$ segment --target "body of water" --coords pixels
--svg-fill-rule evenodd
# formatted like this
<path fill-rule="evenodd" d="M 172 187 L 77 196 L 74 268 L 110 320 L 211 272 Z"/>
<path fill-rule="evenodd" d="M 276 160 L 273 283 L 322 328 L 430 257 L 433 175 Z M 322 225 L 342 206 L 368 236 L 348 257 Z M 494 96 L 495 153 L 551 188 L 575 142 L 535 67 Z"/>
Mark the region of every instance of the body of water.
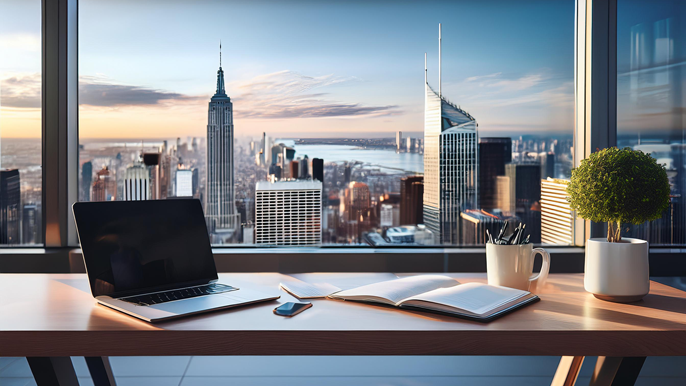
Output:
<path fill-rule="evenodd" d="M 423 154 L 411 153 L 397 153 L 393 150 L 379 149 L 368 149 L 342 145 L 305 145 L 299 144 L 294 146 L 296 158 L 306 155 L 310 158 L 322 158 L 325 163 L 333 162 L 340 163 L 347 161 L 358 161 L 370 166 L 376 166 L 387 172 L 398 172 L 423 173 L 424 169 Z"/>

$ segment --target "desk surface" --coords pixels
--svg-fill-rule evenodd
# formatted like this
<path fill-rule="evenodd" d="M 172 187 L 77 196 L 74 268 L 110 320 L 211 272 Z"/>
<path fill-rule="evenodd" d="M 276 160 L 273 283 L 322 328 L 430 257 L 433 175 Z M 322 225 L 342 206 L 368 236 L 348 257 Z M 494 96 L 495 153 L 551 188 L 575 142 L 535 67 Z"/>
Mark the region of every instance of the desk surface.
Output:
<path fill-rule="evenodd" d="M 258 274 L 221 274 L 221 281 L 242 287 L 281 293 L 281 300 L 202 315 L 152 325 L 99 305 L 91 297 L 85 274 L 3 274 L 0 278 L 0 356 L 98 356 L 153 355 L 573 355 L 634 356 L 686 355 L 686 293 L 652 281 L 650 294 L 642 301 L 634 304 L 619 304 L 602 301 L 583 291 L 583 275 L 551 275 L 546 286 L 538 291 L 541 301 L 487 324 L 434 314 L 359 303 L 329 300 L 313 300 L 313 308 L 293 318 L 275 316 L 272 311 L 279 302 L 295 301 L 293 297 L 276 289 L 283 275 L 272 273 Z M 450 274 L 462 282 L 485 281 L 485 274 Z M 331 282 L 350 279 L 354 274 L 322 274 Z"/>

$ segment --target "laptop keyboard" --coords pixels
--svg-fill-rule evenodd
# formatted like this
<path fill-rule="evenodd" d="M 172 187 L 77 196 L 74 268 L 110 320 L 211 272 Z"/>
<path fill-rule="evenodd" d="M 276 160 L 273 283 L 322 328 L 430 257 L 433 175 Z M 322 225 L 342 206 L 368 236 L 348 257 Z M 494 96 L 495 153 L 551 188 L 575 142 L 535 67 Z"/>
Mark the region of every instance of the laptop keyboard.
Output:
<path fill-rule="evenodd" d="M 127 297 L 117 299 L 141 306 L 146 306 L 173 301 L 214 294 L 223 293 L 238 290 L 237 288 L 222 284 L 213 283 L 211 284 L 193 287 L 188 288 L 135 296 Z"/>

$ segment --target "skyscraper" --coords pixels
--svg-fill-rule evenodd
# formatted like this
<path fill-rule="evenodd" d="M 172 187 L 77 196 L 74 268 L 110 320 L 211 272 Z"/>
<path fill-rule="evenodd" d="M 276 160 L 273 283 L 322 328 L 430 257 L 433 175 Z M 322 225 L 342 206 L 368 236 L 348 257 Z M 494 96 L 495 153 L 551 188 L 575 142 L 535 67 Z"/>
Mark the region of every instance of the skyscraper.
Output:
<path fill-rule="evenodd" d="M 124 184 L 124 200 L 128 201 L 147 200 L 151 199 L 151 190 L 149 173 L 145 166 L 141 163 L 135 163 L 126 169 Z"/>
<path fill-rule="evenodd" d="M 400 225 L 414 225 L 423 223 L 423 176 L 409 176 L 401 178 L 400 197 Z"/>
<path fill-rule="evenodd" d="M 111 172 L 107 166 L 103 166 L 101 170 L 97 172 L 95 181 L 94 181 L 92 186 L 91 201 L 110 201 L 116 199 L 116 183 L 111 174 Z"/>
<path fill-rule="evenodd" d="M 257 182 L 255 194 L 256 215 L 255 222 L 255 243 L 259 245 L 300 246 L 321 244 L 322 231 L 321 224 L 321 201 L 322 183 L 317 181 L 293 180 L 275 182 L 261 181 Z"/>
<path fill-rule="evenodd" d="M 360 182 L 353 181 L 349 183 L 344 192 L 343 212 L 341 216 L 345 219 L 346 225 L 346 234 L 348 241 L 355 243 L 360 242 L 363 233 L 368 231 L 371 227 L 371 198 L 369 188 L 367 184 Z"/>
<path fill-rule="evenodd" d="M 403 136 L 402 131 L 397 131 L 396 136 L 396 149 L 399 153 L 402 149 L 403 151 Z"/>
<path fill-rule="evenodd" d="M 40 209 L 38 205 L 34 204 L 26 204 L 23 206 L 22 223 L 22 244 L 37 244 L 42 243 L 42 219 L 40 215 Z"/>
<path fill-rule="evenodd" d="M 511 138 L 505 137 L 501 138 L 495 137 L 489 137 L 479 139 L 479 208 L 489 210 L 498 208 L 496 201 L 496 184 L 497 176 L 501 176 L 505 175 L 505 165 L 511 162 L 512 158 L 512 142 Z"/>
<path fill-rule="evenodd" d="M 476 119 L 467 112 L 447 100 L 441 93 L 441 28 L 439 23 L 439 89 L 438 93 L 433 90 L 427 80 L 425 55 L 425 112 L 424 135 L 424 197 L 423 201 L 424 213 L 424 222 L 429 230 L 434 234 L 438 243 L 447 244 L 458 244 L 460 239 L 459 225 L 460 221 L 460 210 L 476 208 L 477 202 L 478 153 L 477 140 L 478 136 Z"/>
<path fill-rule="evenodd" d="M 324 180 L 324 168 L 323 163 L 324 165 L 323 159 L 319 158 L 313 158 L 312 163 L 312 176 L 313 180 L 317 180 L 322 182 L 323 184 Z"/>
<path fill-rule="evenodd" d="M 508 186 L 510 200 L 509 213 L 515 215 L 527 226 L 526 230 L 531 236 L 531 242 L 537 243 L 541 243 L 541 209 L 540 205 L 541 191 L 540 165 L 534 164 L 513 164 L 511 163 L 506 165 L 506 176 L 509 182 L 509 188 Z"/>
<path fill-rule="evenodd" d="M 233 108 L 232 103 L 225 90 L 224 74 L 221 64 L 221 49 L 220 52 L 220 65 L 217 74 L 216 92 L 209 103 L 208 112 L 207 139 L 207 166 L 205 214 L 210 232 L 225 234 L 222 238 L 231 237 L 238 228 L 240 217 L 237 213 L 235 205 L 234 178 L 234 139 Z"/>
<path fill-rule="evenodd" d="M 83 163 L 81 171 L 80 196 L 78 201 L 90 201 L 90 188 L 92 183 L 92 179 L 93 169 L 91 160 Z"/>
<path fill-rule="evenodd" d="M 159 163 L 161 156 L 159 153 L 144 153 L 143 156 L 143 162 L 148 172 L 150 180 L 150 199 L 161 199 L 160 174 L 160 167 Z"/>
<path fill-rule="evenodd" d="M 175 197 L 193 197 L 193 171 L 189 169 L 182 168 L 178 168 L 175 175 Z"/>
<path fill-rule="evenodd" d="M 21 214 L 20 193 L 20 175 L 17 169 L 0 170 L 0 244 L 16 244 L 20 243 L 20 218 Z"/>
<path fill-rule="evenodd" d="M 568 196 L 566 190 L 569 180 L 564 180 L 549 178 L 541 180 L 541 243 L 546 244 L 558 244 L 569 245 L 574 243 L 574 217 L 568 201 L 566 200 Z"/>

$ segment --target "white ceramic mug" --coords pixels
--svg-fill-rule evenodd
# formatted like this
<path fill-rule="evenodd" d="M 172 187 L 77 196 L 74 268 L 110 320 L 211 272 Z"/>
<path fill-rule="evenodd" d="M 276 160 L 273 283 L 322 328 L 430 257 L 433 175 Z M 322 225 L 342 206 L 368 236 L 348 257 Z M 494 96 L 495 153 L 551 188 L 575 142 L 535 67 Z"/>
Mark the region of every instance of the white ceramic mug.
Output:
<path fill-rule="evenodd" d="M 510 245 L 499 245 L 487 243 L 486 248 L 487 268 L 488 284 L 513 288 L 528 291 L 532 283 L 535 283 L 536 288 L 541 288 L 545 282 L 549 273 L 550 261 L 550 256 L 547 251 L 541 248 L 534 249 L 532 244 Z M 543 260 L 540 272 L 534 276 L 533 271 L 534 261 L 536 254 L 541 254 Z"/>

